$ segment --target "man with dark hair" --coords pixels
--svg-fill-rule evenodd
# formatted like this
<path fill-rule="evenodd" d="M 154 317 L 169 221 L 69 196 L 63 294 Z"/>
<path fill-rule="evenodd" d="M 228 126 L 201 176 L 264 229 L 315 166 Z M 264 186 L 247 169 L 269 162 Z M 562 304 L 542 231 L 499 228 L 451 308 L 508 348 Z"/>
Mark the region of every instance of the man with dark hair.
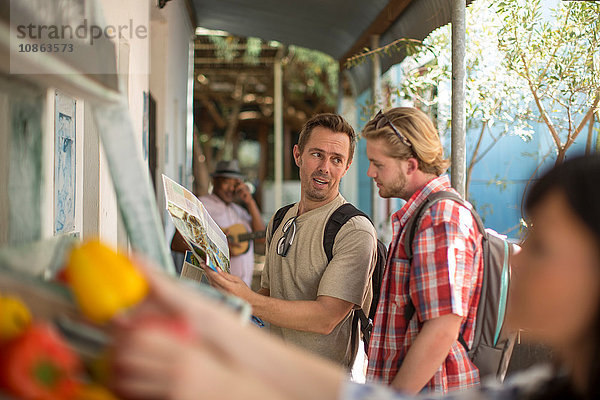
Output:
<path fill-rule="evenodd" d="M 323 236 L 326 225 L 333 213 L 346 202 L 339 192 L 339 184 L 352 162 L 356 138 L 353 128 L 338 114 L 320 114 L 311 118 L 301 131 L 298 143 L 293 149 L 293 156 L 300 170 L 301 197 L 299 202 L 283 209 L 279 225 L 274 227 L 274 217 L 267 229 L 267 252 L 260 290 L 256 294 L 235 277 L 208 271 L 209 278 L 214 285 L 242 298 L 250 303 L 256 316 L 270 322 L 272 333 L 348 368 L 352 366 L 359 340 L 352 340 L 353 310 L 360 308 L 368 311 L 372 295 L 370 279 L 375 264 L 377 245 L 375 231 L 369 220 L 363 216 L 354 216 L 341 226 L 335 237 L 331 258 L 325 253 Z"/>

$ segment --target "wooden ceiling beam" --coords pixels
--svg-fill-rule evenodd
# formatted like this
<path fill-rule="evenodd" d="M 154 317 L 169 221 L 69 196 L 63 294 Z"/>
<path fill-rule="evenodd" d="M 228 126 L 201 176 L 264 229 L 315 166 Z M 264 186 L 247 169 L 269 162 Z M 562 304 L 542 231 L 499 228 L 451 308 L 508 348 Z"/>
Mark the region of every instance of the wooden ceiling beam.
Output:
<path fill-rule="evenodd" d="M 195 50 L 216 50 L 217 48 L 216 44 L 210 43 L 199 43 L 197 40 L 194 45 Z M 246 43 L 239 43 L 235 45 L 230 45 L 230 47 L 235 47 L 235 49 L 240 50 L 244 50 L 248 47 Z M 277 48 L 275 48 L 265 43 L 264 42 L 261 46 L 261 50 L 269 50 L 275 52 L 277 51 Z"/>
<path fill-rule="evenodd" d="M 208 77 L 215 76 L 236 77 L 242 72 L 250 76 L 266 76 L 270 77 L 273 73 L 271 68 L 265 67 L 260 68 L 246 68 L 226 69 L 222 69 L 204 68 L 200 70 L 196 70 L 196 75 L 202 74 Z"/>
<path fill-rule="evenodd" d="M 194 97 L 199 99 L 204 107 L 206 108 L 215 123 L 220 129 L 224 129 L 227 125 L 226 121 L 223 118 L 220 113 L 217 109 L 213 101 L 206 96 L 207 95 L 199 94 Z"/>
<path fill-rule="evenodd" d="M 242 58 L 234 59 L 229 61 L 221 60 L 217 58 L 205 57 L 195 57 L 194 60 L 195 64 L 204 64 L 221 65 L 240 64 L 244 64 L 252 66 L 252 64 L 248 64 L 248 62 Z M 260 64 L 274 64 L 274 58 L 268 57 L 261 57 L 256 60 Z"/>

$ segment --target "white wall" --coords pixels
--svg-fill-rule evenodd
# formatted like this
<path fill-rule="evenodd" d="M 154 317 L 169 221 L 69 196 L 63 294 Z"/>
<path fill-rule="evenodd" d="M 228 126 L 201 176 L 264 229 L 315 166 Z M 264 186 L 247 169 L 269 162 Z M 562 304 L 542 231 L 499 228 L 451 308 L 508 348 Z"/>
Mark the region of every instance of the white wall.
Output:
<path fill-rule="evenodd" d="M 358 149 L 356 149 L 353 162 L 346 174 L 342 179 L 340 186 L 340 191 L 347 201 L 356 205 L 358 204 L 358 191 L 359 187 L 358 180 L 358 162 L 356 162 L 358 157 Z M 353 96 L 343 96 L 339 103 L 338 111 L 340 114 L 351 126 L 356 127 L 358 126 L 358 115 L 356 102 L 356 98 Z"/>
<path fill-rule="evenodd" d="M 100 214 L 100 145 L 99 136 L 93 120 L 91 109 L 84 102 L 83 106 L 84 110 L 84 141 L 83 158 L 81 161 L 83 164 L 83 207 L 82 238 L 86 239 L 99 236 Z"/>
<path fill-rule="evenodd" d="M 157 102 L 158 170 L 186 183 L 191 172 L 184 167 L 191 164 L 188 153 L 191 148 L 191 106 L 193 62 L 191 48 L 194 31 L 184 0 L 171 0 L 162 11 L 158 9 L 156 0 L 98 0 L 108 26 L 128 25 L 131 18 L 134 26 L 146 26 L 147 38 L 114 38 L 118 69 L 135 133 L 138 152 L 143 153 L 144 93 L 151 90 Z M 88 104 L 83 98 L 78 98 L 63 89 L 63 94 L 76 98 L 76 146 L 75 231 L 80 232 L 83 238 L 97 236 L 113 244 L 127 245 L 127 238 L 119 214 L 112 181 Z M 43 132 L 41 219 L 40 223 L 42 237 L 52 237 L 54 227 L 54 152 L 55 88 L 49 87 L 46 92 L 45 105 L 41 107 Z M 8 94 L 0 97 L 0 127 L 6 125 L 10 98 Z M 6 180 L 5 174 L 7 157 L 0 157 L 0 183 Z M 0 241 L 6 242 L 8 233 L 6 224 L 0 224 Z M 6 143 L 8 136 L 0 134 L 0 156 L 7 148 Z M 158 200 L 159 210 L 165 209 L 161 185 L 160 196 Z M 8 202 L 5 191 L 0 193 L 0 205 Z M 150 49 L 156 43 L 156 49 Z"/>
<path fill-rule="evenodd" d="M 114 39 L 117 61 L 117 69 L 121 83 L 121 89 L 127 96 L 129 110 L 138 145 L 137 150 L 141 155 L 142 149 L 143 102 L 143 92 L 148 90 L 148 74 L 146 73 L 149 68 L 150 38 L 145 38 L 118 37 Z M 101 239 L 125 248 L 128 242 L 124 226 L 119 214 L 115 193 L 107 163 L 102 148 L 100 148 L 99 167 L 99 214 L 98 233 Z M 144 26 L 149 31 L 150 7 L 149 2 L 134 0 L 101 0 L 105 19 L 107 25 L 128 25 L 131 19 L 133 26 Z M 93 208 L 95 204 L 88 204 Z"/>
<path fill-rule="evenodd" d="M 191 130 L 192 115 L 191 100 L 192 90 L 189 85 L 193 82 L 193 54 L 190 50 L 193 43 L 194 28 L 189 18 L 184 0 L 173 0 L 162 10 L 157 9 L 156 0 L 100 0 L 107 25 L 129 24 L 130 18 L 134 25 L 145 25 L 148 30 L 147 40 L 124 38 L 114 38 L 117 57 L 117 66 L 123 90 L 127 96 L 129 109 L 140 156 L 143 152 L 144 92 L 150 91 L 156 100 L 157 112 L 157 155 L 158 177 L 164 173 L 186 184 L 191 173 L 185 165 L 190 165 L 188 153 L 191 144 L 189 134 Z M 75 230 L 81 233 L 82 238 L 98 237 L 110 243 L 124 247 L 128 243 L 123 223 L 120 218 L 112 181 L 108 167 L 90 111 L 84 99 L 76 98 L 76 223 Z M 54 187 L 54 96 L 56 89 L 50 88 L 47 92 L 44 114 L 44 148 L 43 163 L 44 183 L 42 201 L 42 235 L 47 238 L 53 236 L 54 207 L 53 203 Z M 158 179 L 158 206 L 162 215 L 164 207 L 162 182 Z M 168 236 L 172 235 L 172 227 L 168 227 Z"/>
<path fill-rule="evenodd" d="M 164 211 L 164 195 L 160 175 L 164 174 L 185 185 L 189 183 L 190 171 L 185 168 L 192 165 L 187 160 L 192 118 L 192 110 L 187 96 L 193 94 L 189 86 L 194 81 L 191 76 L 193 59 L 190 50 L 195 28 L 190 21 L 184 0 L 172 0 L 162 9 L 151 7 L 151 51 L 150 92 L 156 100 L 157 111 L 156 120 L 157 161 L 158 167 L 156 181 L 158 206 Z M 161 211 L 166 228 L 165 237 L 169 240 L 175 230 L 165 212 Z"/>

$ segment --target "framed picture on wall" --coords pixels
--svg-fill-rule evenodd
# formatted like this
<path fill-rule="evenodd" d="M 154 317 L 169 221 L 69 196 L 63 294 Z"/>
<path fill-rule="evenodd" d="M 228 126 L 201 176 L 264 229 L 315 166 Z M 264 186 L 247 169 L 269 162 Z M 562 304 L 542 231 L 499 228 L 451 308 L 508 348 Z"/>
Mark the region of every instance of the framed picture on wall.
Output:
<path fill-rule="evenodd" d="M 76 125 L 75 120 L 76 100 L 58 91 L 55 93 L 54 146 L 54 234 L 58 234 L 74 232 L 75 228 L 75 201 L 76 179 Z"/>

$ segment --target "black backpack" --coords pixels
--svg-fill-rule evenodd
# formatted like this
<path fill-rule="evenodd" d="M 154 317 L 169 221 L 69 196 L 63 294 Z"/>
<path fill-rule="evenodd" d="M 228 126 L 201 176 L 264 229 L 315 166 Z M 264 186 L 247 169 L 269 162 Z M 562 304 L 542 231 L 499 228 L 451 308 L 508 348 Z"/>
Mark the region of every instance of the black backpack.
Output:
<path fill-rule="evenodd" d="M 373 273 L 371 278 L 372 286 L 372 299 L 368 315 L 361 309 L 356 310 L 354 315 L 352 332 L 353 336 L 353 342 L 357 331 L 356 327 L 359 320 L 362 334 L 362 338 L 365 345 L 365 351 L 367 350 L 373 326 L 373 322 L 380 296 L 381 284 L 383 279 L 387 257 L 387 246 L 378 239 L 377 242 L 377 257 Z M 356 216 L 364 216 L 372 223 L 371 219 L 364 213 L 350 203 L 345 203 L 336 209 L 330 217 L 325 226 L 323 238 L 323 247 L 329 263 L 333 257 L 333 247 L 337 233 L 347 221 Z M 290 204 L 279 209 L 274 215 L 271 236 L 272 237 L 274 233 L 281 224 L 287 212 L 294 204 Z"/>
<path fill-rule="evenodd" d="M 495 377 L 498 381 L 503 381 L 507 371 L 516 338 L 516 331 L 509 331 L 504 325 L 510 279 L 510 269 L 509 260 L 513 250 L 512 245 L 492 231 L 486 231 L 480 218 L 474 209 L 468 206 L 463 199 L 453 192 L 441 191 L 430 195 L 411 217 L 405 226 L 406 234 L 404 240 L 405 251 L 410 265 L 412 265 L 412 244 L 421 218 L 426 210 L 438 202 L 447 199 L 455 201 L 470 210 L 480 232 L 483 236 L 482 242 L 483 256 L 483 279 L 480 299 L 477 310 L 473 348 L 469 348 L 463 337 L 459 334 L 459 342 L 467 351 L 471 360 L 478 368 L 482 379 L 486 377 Z M 414 304 L 410 300 L 404 311 L 406 320 L 410 320 L 415 312 Z"/>

